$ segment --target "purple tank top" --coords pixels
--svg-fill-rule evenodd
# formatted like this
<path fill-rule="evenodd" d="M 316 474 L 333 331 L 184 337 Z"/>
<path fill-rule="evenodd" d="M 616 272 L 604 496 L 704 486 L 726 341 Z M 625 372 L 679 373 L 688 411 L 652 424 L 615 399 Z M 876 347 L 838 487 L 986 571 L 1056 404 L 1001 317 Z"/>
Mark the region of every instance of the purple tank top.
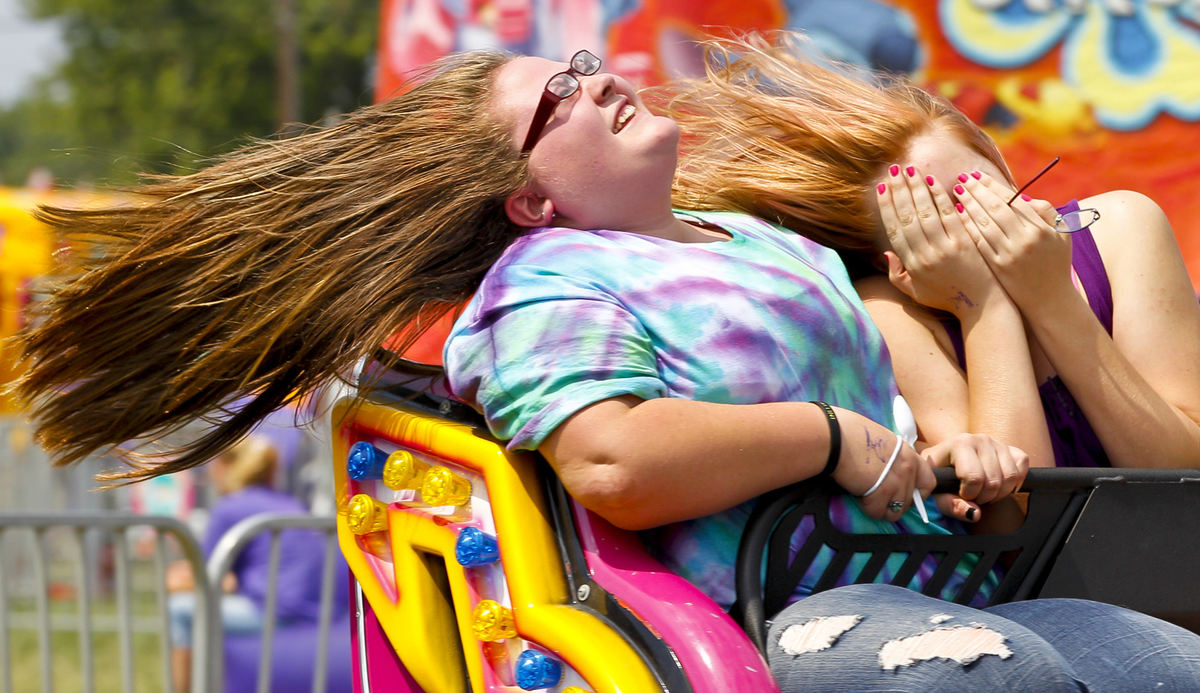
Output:
<path fill-rule="evenodd" d="M 1055 374 L 1038 387 L 1057 467 L 1109 467 L 1111 464 L 1093 428 L 1061 379 Z M 1108 333 L 1112 334 L 1113 306 L 1111 289 L 1105 268 L 1090 230 L 1086 229 L 1072 234 L 1072 265 L 1086 294 L 1090 307 Z M 941 320 L 954 347 L 959 365 L 965 369 L 965 351 L 960 324 L 950 315 Z M 1061 213 L 1079 210 L 1078 202 L 1073 200 L 1057 210 Z"/>

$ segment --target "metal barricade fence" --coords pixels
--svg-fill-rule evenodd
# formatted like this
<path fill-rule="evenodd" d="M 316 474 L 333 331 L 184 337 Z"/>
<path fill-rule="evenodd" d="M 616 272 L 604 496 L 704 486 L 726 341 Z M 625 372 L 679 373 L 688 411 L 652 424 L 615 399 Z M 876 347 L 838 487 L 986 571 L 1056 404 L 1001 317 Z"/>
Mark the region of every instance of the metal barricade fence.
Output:
<path fill-rule="evenodd" d="M 145 685 L 147 668 L 161 670 L 161 684 L 148 683 L 143 689 L 172 691 L 171 648 L 166 583 L 168 557 L 186 561 L 195 583 L 196 607 L 192 622 L 191 691 L 218 693 L 224 689 L 223 629 L 219 616 L 220 584 L 244 548 L 263 532 L 271 533 L 269 585 L 264 607 L 257 691 L 269 691 L 271 679 L 270 655 L 275 634 L 281 532 L 289 528 L 323 532 L 324 542 L 313 693 L 324 693 L 338 554 L 335 519 L 328 516 L 264 514 L 239 522 L 224 535 L 207 562 L 191 530 L 176 518 L 115 512 L 38 514 L 29 512 L 0 512 L 0 693 L 14 693 L 14 634 L 36 634 L 36 664 L 23 660 L 23 672 L 38 671 L 43 693 L 52 693 L 64 678 L 75 679 L 54 668 L 70 666 L 61 653 L 55 656 L 56 633 L 74 631 L 78 642 L 78 690 L 89 693 L 96 690 L 97 657 L 94 636 L 99 632 L 115 632 L 120 690 L 126 693 L 135 691 L 135 663 Z M 155 662 L 135 661 L 134 636 L 155 636 Z M 74 613 L 60 608 L 63 601 L 74 601 Z M 18 682 L 24 691 L 35 690 L 27 678 Z M 112 582 L 95 578 L 111 570 Z M 142 602 L 151 594 L 154 608 Z"/>
<path fill-rule="evenodd" d="M 34 442 L 32 426 L 20 416 L 0 413 L 0 512 L 46 513 L 67 510 L 92 512 L 128 510 L 128 489 L 122 488 L 95 494 L 94 475 L 113 466 L 113 460 L 99 456 L 91 456 L 68 467 L 54 467 L 45 451 Z"/>
<path fill-rule="evenodd" d="M 324 533 L 324 551 L 318 612 L 318 634 L 311 688 L 313 693 L 324 693 L 326 684 L 326 665 L 329 647 L 334 598 L 335 568 L 339 554 L 336 536 L 336 523 L 333 517 L 263 513 L 239 522 L 227 531 L 218 542 L 208 562 L 208 583 L 219 586 L 224 575 L 229 572 L 241 551 L 261 533 L 270 532 L 271 536 L 268 570 L 268 583 L 271 587 L 264 602 L 256 691 L 262 693 L 269 692 L 272 674 L 271 657 L 277 622 L 276 604 L 280 558 L 281 532 L 290 529 L 318 530 Z M 224 675 L 223 623 L 215 615 L 211 616 L 209 669 L 214 685 L 221 685 Z"/>
<path fill-rule="evenodd" d="M 176 518 L 115 513 L 0 513 L 0 692 L 12 693 L 14 684 L 12 648 L 15 632 L 34 630 L 37 635 L 37 665 L 44 693 L 55 690 L 55 666 L 53 632 L 74 629 L 78 638 L 80 690 L 89 693 L 95 690 L 96 658 L 93 637 L 96 631 L 116 631 L 121 690 L 128 693 L 135 689 L 134 634 L 157 633 L 158 666 L 162 673 L 162 691 L 172 690 L 166 584 L 167 557 L 176 554 L 188 563 L 194 578 L 198 616 L 193 621 L 193 662 L 191 684 L 193 691 L 214 691 L 210 671 L 202 664 L 209 660 L 214 590 L 206 577 L 203 555 L 191 531 Z M 150 583 L 155 605 L 154 616 L 135 616 L 135 591 L 138 580 Z M 95 574 L 106 569 L 111 558 L 112 581 L 111 589 L 114 614 L 99 613 L 99 602 L 109 603 L 106 584 L 96 588 Z M 133 559 L 133 543 L 145 543 L 149 531 L 151 544 L 149 580 L 143 575 L 146 562 Z M 65 599 L 51 599 L 64 591 L 74 595 L 75 614 L 55 608 Z M 14 602 L 33 602 L 33 608 L 14 609 Z M 23 552 L 17 542 L 22 534 L 28 539 Z M 103 539 L 99 544 L 88 540 L 99 532 Z M 29 570 L 12 569 L 27 560 Z M 167 537 L 174 539 L 175 547 L 168 547 Z"/>

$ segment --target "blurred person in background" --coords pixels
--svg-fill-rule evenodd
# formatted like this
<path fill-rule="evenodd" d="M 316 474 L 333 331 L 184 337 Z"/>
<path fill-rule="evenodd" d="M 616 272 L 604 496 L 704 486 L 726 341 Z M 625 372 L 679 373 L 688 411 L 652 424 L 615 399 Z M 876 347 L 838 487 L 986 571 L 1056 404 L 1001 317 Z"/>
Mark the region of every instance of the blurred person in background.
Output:
<path fill-rule="evenodd" d="M 308 509 L 295 497 L 276 490 L 273 483 L 280 455 L 270 439 L 261 435 L 251 435 L 232 446 L 206 466 L 218 496 L 213 503 L 202 545 L 205 556 L 209 558 L 226 532 L 243 520 L 265 513 L 308 514 Z M 318 616 L 323 556 L 321 537 L 310 530 L 288 530 L 280 533 L 280 555 L 276 585 L 276 613 L 280 627 L 297 622 L 315 622 Z M 261 533 L 242 550 L 221 583 L 220 613 L 226 636 L 258 633 L 264 625 L 263 606 L 271 586 L 269 579 L 271 533 Z M 181 562 L 171 565 L 167 577 L 172 647 L 172 674 L 176 691 L 188 691 L 191 672 L 192 623 L 196 607 L 194 574 L 189 563 Z"/>

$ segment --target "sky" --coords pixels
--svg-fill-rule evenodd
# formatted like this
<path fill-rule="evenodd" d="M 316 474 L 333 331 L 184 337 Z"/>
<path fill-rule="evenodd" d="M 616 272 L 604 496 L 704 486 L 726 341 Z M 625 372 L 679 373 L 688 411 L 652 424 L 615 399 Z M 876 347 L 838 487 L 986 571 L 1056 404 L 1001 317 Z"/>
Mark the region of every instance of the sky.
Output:
<path fill-rule="evenodd" d="M 49 71 L 62 55 L 57 31 L 52 23 L 36 22 L 28 18 L 22 6 L 21 0 L 0 0 L 0 106 L 11 104 L 22 92 L 34 78 Z"/>

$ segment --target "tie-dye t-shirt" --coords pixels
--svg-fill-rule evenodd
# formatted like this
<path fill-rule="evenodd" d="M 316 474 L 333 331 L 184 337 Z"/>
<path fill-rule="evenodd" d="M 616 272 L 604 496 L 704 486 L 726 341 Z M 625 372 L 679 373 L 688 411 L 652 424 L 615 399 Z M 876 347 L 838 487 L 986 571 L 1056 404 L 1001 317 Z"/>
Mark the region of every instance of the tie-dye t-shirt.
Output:
<path fill-rule="evenodd" d="M 641 398 L 672 397 L 731 404 L 823 400 L 894 428 L 892 405 L 897 390 L 883 339 L 868 316 L 837 254 L 800 236 L 748 216 L 730 213 L 686 214 L 727 230 L 731 240 L 692 244 L 610 230 L 534 229 L 513 243 L 490 270 L 451 332 L 443 356 L 454 393 L 481 410 L 494 434 L 515 449 L 534 449 L 570 415 L 595 402 L 627 394 Z M 734 599 L 732 571 L 737 545 L 752 503 L 745 503 L 730 510 L 646 532 L 645 541 L 664 563 L 727 607 Z M 933 524 L 924 526 L 914 510 L 895 524 L 864 516 L 855 500 L 845 496 L 834 501 L 833 520 L 843 530 L 882 533 L 947 531 Z M 820 573 L 817 569 L 802 583 L 800 595 L 807 593 Z M 932 521 L 945 524 L 932 503 L 926 503 Z M 916 586 L 931 573 L 922 569 L 912 583 Z M 881 574 L 885 581 L 902 559 Z M 960 580 L 951 580 L 946 590 L 957 589 Z"/>

